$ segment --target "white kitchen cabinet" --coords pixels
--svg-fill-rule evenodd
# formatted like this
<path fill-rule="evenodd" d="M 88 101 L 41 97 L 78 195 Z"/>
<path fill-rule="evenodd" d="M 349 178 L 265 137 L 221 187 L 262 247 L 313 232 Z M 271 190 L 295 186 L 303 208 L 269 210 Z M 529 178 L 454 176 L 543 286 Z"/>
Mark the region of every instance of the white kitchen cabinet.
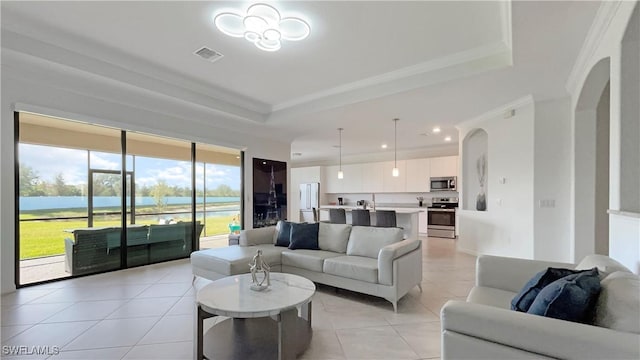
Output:
<path fill-rule="evenodd" d="M 348 165 L 343 165 L 342 167 L 344 175 L 342 187 L 342 192 L 347 193 L 359 193 L 363 192 L 363 183 L 362 185 L 363 177 L 363 164 L 350 164 Z"/>
<path fill-rule="evenodd" d="M 392 192 L 406 192 L 406 178 L 407 174 L 406 169 L 406 161 L 404 160 L 397 161 L 397 166 L 399 170 L 399 176 L 397 177 L 392 176 L 392 171 L 394 167 L 395 163 L 394 161 L 384 162 L 383 165 L 383 192 L 391 193 Z"/>
<path fill-rule="evenodd" d="M 314 167 L 309 167 L 291 168 L 291 182 L 297 184 L 304 183 L 321 182 L 321 166 L 312 166 Z M 297 188 L 297 186 L 294 187 Z"/>
<path fill-rule="evenodd" d="M 419 233 L 422 234 L 427 234 L 428 218 L 427 214 L 427 210 L 425 208 L 425 210 L 419 213 Z"/>
<path fill-rule="evenodd" d="M 361 164 L 362 182 L 362 192 L 369 193 L 379 192 L 383 192 L 383 176 L 384 168 L 383 163 L 367 163 Z"/>
<path fill-rule="evenodd" d="M 443 157 L 430 158 L 430 177 L 439 177 L 454 176 L 458 176 L 458 156 L 449 156 Z"/>
<path fill-rule="evenodd" d="M 406 160 L 406 192 L 413 192 L 418 193 L 425 192 L 429 192 L 430 164 L 430 159 L 427 158 L 423 159 L 416 159 Z"/>
<path fill-rule="evenodd" d="M 344 179 L 338 179 L 337 175 L 338 175 L 339 165 L 335 165 L 333 166 L 326 166 L 324 169 L 323 180 L 324 180 L 321 184 L 321 191 L 325 193 L 343 193 Z"/>

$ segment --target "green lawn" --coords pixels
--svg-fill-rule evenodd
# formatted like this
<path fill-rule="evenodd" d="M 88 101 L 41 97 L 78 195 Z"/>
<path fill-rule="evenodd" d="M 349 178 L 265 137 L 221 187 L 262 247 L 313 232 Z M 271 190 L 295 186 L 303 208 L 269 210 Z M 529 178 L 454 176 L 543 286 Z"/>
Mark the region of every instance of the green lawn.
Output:
<path fill-rule="evenodd" d="M 20 222 L 20 259 L 26 259 L 30 258 L 64 254 L 64 239 L 73 236 L 63 230 L 87 227 L 87 219 L 74 220 L 36 221 Z M 206 228 L 207 236 L 221 234 L 225 234 L 229 232 L 228 224 L 232 221 L 233 216 L 218 216 L 206 218 Z M 121 222 L 117 217 L 112 217 L 112 219 L 94 220 L 94 227 L 116 226 L 120 226 Z M 135 221 L 138 224 L 158 224 L 157 219 L 148 218 Z M 22 214 L 19 218 L 24 219 L 40 217 L 42 214 Z M 70 216 L 68 213 L 64 216 Z"/>

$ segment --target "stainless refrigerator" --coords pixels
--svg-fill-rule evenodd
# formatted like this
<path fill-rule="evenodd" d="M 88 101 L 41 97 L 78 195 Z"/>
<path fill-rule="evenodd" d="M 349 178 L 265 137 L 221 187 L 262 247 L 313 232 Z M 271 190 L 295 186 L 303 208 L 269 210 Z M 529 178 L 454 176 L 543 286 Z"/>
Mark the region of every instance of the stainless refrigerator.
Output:
<path fill-rule="evenodd" d="M 318 220 L 318 210 L 320 202 L 320 198 L 319 183 L 304 183 L 300 185 L 300 221 L 305 222 L 313 222 Z"/>

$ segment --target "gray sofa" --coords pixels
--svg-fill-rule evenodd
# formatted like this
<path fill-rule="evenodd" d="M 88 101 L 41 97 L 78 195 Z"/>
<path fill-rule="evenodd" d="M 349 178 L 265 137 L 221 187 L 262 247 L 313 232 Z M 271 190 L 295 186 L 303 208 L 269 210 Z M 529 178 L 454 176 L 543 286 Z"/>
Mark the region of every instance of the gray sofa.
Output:
<path fill-rule="evenodd" d="M 398 228 L 383 228 L 319 223 L 318 244 L 320 250 L 291 249 L 275 245 L 279 225 L 275 227 L 261 228 L 242 231 L 238 245 L 221 248 L 196 251 L 191 254 L 191 262 L 194 275 L 212 280 L 232 275 L 246 273 L 250 270 L 248 265 L 258 249 L 262 250 L 264 258 L 270 266 L 272 271 L 296 274 L 316 282 L 384 298 L 392 303 L 396 312 L 399 299 L 415 286 L 420 287 L 422 279 L 422 256 L 421 241 L 417 239 L 402 240 L 402 230 Z"/>
<path fill-rule="evenodd" d="M 603 255 L 590 255 L 577 264 L 559 263 L 489 256 L 480 256 L 477 260 L 476 286 L 471 290 L 466 301 L 448 301 L 441 310 L 442 341 L 442 359 L 546 359 L 550 358 L 573 359 L 640 359 L 640 278 L 615 260 Z M 548 267 L 583 269 L 598 268 L 601 274 L 601 289 L 596 306 L 595 325 L 590 325 L 523 313 L 510 310 L 510 302 L 530 278 Z"/>

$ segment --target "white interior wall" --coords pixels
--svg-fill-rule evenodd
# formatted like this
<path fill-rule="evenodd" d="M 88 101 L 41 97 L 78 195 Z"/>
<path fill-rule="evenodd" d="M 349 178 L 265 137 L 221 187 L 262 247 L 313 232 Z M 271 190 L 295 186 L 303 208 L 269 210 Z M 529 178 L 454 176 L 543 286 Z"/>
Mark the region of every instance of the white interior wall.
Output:
<path fill-rule="evenodd" d="M 595 253 L 595 235 L 594 231 L 595 207 L 595 193 L 596 179 L 595 181 L 596 165 L 595 161 L 596 155 L 596 126 L 597 114 L 595 108 L 576 112 L 575 117 L 576 122 L 574 132 L 575 139 L 574 146 L 574 150 L 576 154 L 574 166 L 575 185 L 575 217 L 576 221 L 575 226 L 575 239 L 580 239 L 573 244 L 572 261 L 580 261 L 584 256 Z"/>
<path fill-rule="evenodd" d="M 595 213 L 594 226 L 595 254 L 609 255 L 609 217 L 608 213 L 609 197 L 609 130 L 610 124 L 609 117 L 610 109 L 609 96 L 610 98 L 609 86 L 606 86 L 598 103 L 596 111 L 596 119 L 595 174 L 595 203 L 594 207 Z"/>
<path fill-rule="evenodd" d="M 583 58 L 579 58 L 574 69 L 574 77 L 570 83 L 569 89 L 572 100 L 572 108 L 577 109 L 582 97 L 582 93 L 592 71 L 601 60 L 609 58 L 610 66 L 610 107 L 609 118 L 610 122 L 609 181 L 610 185 L 609 204 L 609 256 L 619 261 L 637 273 L 640 271 L 640 251 L 638 241 L 640 237 L 640 215 L 636 213 L 621 213 L 621 199 L 632 194 L 623 192 L 621 184 L 627 180 L 638 181 L 623 174 L 622 149 L 622 136 L 638 136 L 638 134 L 624 131 L 621 122 L 622 79 L 627 78 L 632 82 L 639 83 L 637 69 L 624 67 L 622 59 L 623 37 L 633 16 L 637 16 L 637 2 L 617 1 L 604 3 L 601 7 L 608 10 L 602 12 L 603 16 L 595 21 L 590 36 L 585 42 Z M 584 238 L 580 237 L 577 230 L 588 225 L 576 215 L 581 208 L 576 203 L 571 219 L 571 238 L 576 250 L 574 258 L 579 258 L 579 249 Z M 575 127 L 579 121 L 577 111 L 572 118 L 573 140 L 578 141 L 580 134 Z M 578 187 L 573 187 L 571 193 L 572 199 L 579 199 L 580 195 Z M 574 173 L 571 180 L 576 186 L 581 179 Z M 575 165 L 578 154 L 572 153 L 572 158 Z M 637 102 L 637 94 L 633 101 Z M 635 143 L 640 141 L 637 137 Z"/>
<path fill-rule="evenodd" d="M 640 213 L 640 40 L 640 5 L 637 5 L 623 37 L 620 56 L 622 76 L 620 86 L 620 104 L 621 108 L 620 119 L 620 151 L 621 189 L 620 210 Z"/>
<path fill-rule="evenodd" d="M 76 77 L 74 72 L 65 77 L 63 68 L 50 66 L 48 62 L 42 61 L 32 62 L 32 68 L 25 68 L 24 63 L 17 65 L 11 57 L 7 58 L 3 48 L 2 75 L 1 141 L 0 164 L 2 168 L 0 191 L 2 208 L 0 224 L 1 290 L 3 294 L 15 290 L 14 277 L 15 227 L 14 204 L 14 139 L 13 110 L 25 110 L 113 127 L 241 149 L 245 149 L 245 174 L 244 178 L 245 198 L 245 226 L 251 228 L 252 206 L 252 157 L 257 157 L 290 162 L 290 144 L 271 140 L 215 126 L 203 119 L 200 110 L 182 106 L 166 110 L 166 100 L 153 96 L 147 96 L 146 92 L 131 88 L 125 104 L 104 94 L 115 93 L 119 99 L 127 91 L 118 84 L 114 84 L 106 79 L 86 74 Z M 102 96 L 97 96 L 91 89 L 99 90 Z M 49 72 L 50 76 L 37 75 Z"/>
<path fill-rule="evenodd" d="M 619 207 L 613 207 L 610 216 L 610 234 L 609 251 L 610 255 L 626 265 L 636 273 L 640 275 L 640 101 L 640 37 L 640 7 L 637 3 L 628 25 L 623 38 L 620 51 L 620 112 L 619 131 L 615 134 L 619 142 L 619 152 L 620 196 Z"/>
<path fill-rule="evenodd" d="M 534 254 L 534 259 L 553 261 L 570 262 L 571 245 L 569 236 L 570 192 L 570 152 L 571 148 L 570 137 L 570 98 L 554 100 L 535 102 L 535 135 L 534 188 L 534 221 L 535 225 Z"/>
<path fill-rule="evenodd" d="M 486 131 L 489 139 L 487 160 L 490 167 L 487 183 L 491 190 L 491 196 L 488 200 L 488 211 L 483 212 L 466 210 L 459 210 L 459 230 L 458 249 L 470 253 L 530 258 L 534 258 L 534 214 L 533 207 L 534 185 L 533 167 L 534 161 L 534 106 L 532 97 L 527 97 L 458 126 L 459 138 L 464 139 L 468 133 L 479 127 Z M 516 111 L 514 116 L 506 118 L 502 114 L 513 107 Z M 504 184 L 500 183 L 501 178 L 505 179 Z M 459 153 L 464 154 L 463 148 Z"/>

